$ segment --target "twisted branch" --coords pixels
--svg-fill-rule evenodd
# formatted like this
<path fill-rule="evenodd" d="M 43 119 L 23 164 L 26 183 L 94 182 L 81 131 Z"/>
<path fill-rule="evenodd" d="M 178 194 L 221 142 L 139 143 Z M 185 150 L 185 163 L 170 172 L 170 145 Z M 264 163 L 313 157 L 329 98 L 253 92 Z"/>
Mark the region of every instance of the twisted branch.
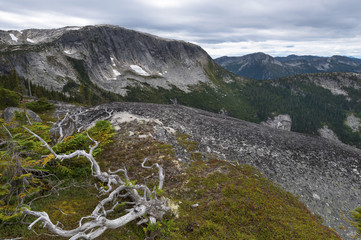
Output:
<path fill-rule="evenodd" d="M 157 220 L 160 220 L 169 209 L 167 206 L 167 199 L 156 199 L 156 192 L 151 193 L 147 186 L 142 184 L 134 184 L 130 181 L 125 168 L 114 171 L 102 172 L 98 164 L 93 156 L 94 149 L 98 146 L 98 142 L 94 140 L 88 135 L 89 139 L 93 141 L 94 145 L 90 147 L 89 154 L 83 150 L 77 150 L 69 154 L 58 154 L 39 136 L 24 126 L 24 128 L 43 143 L 46 148 L 54 155 L 55 159 L 63 160 L 72 158 L 78 156 L 82 156 L 89 160 L 91 164 L 92 175 L 102 182 L 107 184 L 108 189 L 99 189 L 100 193 L 109 195 L 98 203 L 98 204 L 90 215 L 82 217 L 77 228 L 70 230 L 65 230 L 59 227 L 51 221 L 47 213 L 29 210 L 24 210 L 23 213 L 27 215 L 31 215 L 38 218 L 28 226 L 29 231 L 37 222 L 41 221 L 48 230 L 57 235 L 64 237 L 68 237 L 72 240 L 83 238 L 84 239 L 94 239 L 99 236 L 108 229 L 112 229 L 121 227 L 134 220 L 140 218 L 142 219 L 139 224 L 149 221 L 153 223 Z M 129 203 L 134 206 L 126 211 L 128 213 L 115 219 L 108 219 L 107 216 L 109 213 L 113 212 L 118 203 L 117 199 L 129 197 L 133 200 Z M 147 158 L 142 162 L 142 167 L 149 169 L 154 167 L 158 167 L 159 177 L 159 183 L 158 188 L 162 190 L 164 181 L 164 172 L 162 167 L 156 163 L 151 166 L 145 166 Z M 126 181 L 125 182 L 115 173 L 123 172 Z M 144 197 L 138 193 L 138 189 L 144 191 Z M 109 203 L 113 203 L 110 209 L 106 209 Z M 144 214 L 148 216 L 147 219 L 143 219 Z M 88 221 L 83 223 L 86 218 Z"/>

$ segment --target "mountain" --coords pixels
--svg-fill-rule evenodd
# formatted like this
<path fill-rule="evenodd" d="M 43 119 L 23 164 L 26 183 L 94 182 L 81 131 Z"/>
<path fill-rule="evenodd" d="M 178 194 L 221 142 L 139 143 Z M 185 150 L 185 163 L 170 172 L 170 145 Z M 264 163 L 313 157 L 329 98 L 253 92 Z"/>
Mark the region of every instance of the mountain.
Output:
<path fill-rule="evenodd" d="M 341 56 L 324 57 L 310 56 L 304 56 L 290 55 L 286 57 L 275 57 L 262 53 L 255 53 L 239 57 L 226 57 L 226 56 L 215 59 L 216 62 L 228 70 L 238 75 L 261 80 L 273 79 L 293 75 L 308 73 L 340 72 L 350 72 L 361 73 L 361 60 L 359 59 Z"/>
<path fill-rule="evenodd" d="M 161 103 L 166 105 L 126 103 L 110 103 L 89 109 L 79 108 L 74 119 L 80 119 L 91 125 L 94 120 L 112 117 L 117 130 L 123 131 L 102 163 L 106 167 L 113 162 L 122 165 L 119 159 L 127 159 L 133 168 L 134 160 L 145 156 L 143 151 L 155 151 L 154 158 L 168 159 L 159 153 L 175 154 L 176 163 L 181 163 L 184 158 L 187 165 L 189 160 L 208 160 L 207 164 L 212 165 L 214 158 L 248 164 L 258 168 L 263 174 L 300 198 L 314 213 L 319 215 L 343 237 L 347 240 L 352 231 L 350 224 L 344 221 L 340 212 L 348 217 L 349 211 L 355 208 L 359 200 L 360 150 L 351 146 L 361 147 L 361 139 L 358 125 L 361 121 L 361 75 L 356 73 L 327 73 L 305 74 L 272 80 L 260 81 L 236 76 L 218 65 L 198 46 L 180 41 L 170 40 L 118 27 L 104 26 L 71 27 L 49 30 L 1 31 L 0 73 L 0 90 L 13 101 L 1 102 L 1 108 L 11 105 L 23 105 L 28 99 L 26 95 L 73 102 L 86 105 L 95 105 L 101 102 L 120 101 Z M 215 215 L 211 212 L 204 215 L 198 212 L 197 216 L 205 216 L 206 220 L 194 221 L 189 218 L 184 221 L 189 224 L 181 228 L 188 233 L 195 231 L 219 232 L 224 226 L 219 226 L 212 221 L 221 221 L 225 214 Z M 217 202 L 212 202 L 215 192 L 205 192 L 186 189 L 185 209 L 192 210 L 198 196 L 204 203 L 201 209 L 218 208 Z M 23 128 L 12 130 L 22 148 L 34 147 L 36 154 L 40 155 L 40 144 L 33 143 L 33 139 Z M 85 174 L 84 162 L 79 163 L 73 173 L 69 161 L 62 165 L 50 164 L 59 174 Z M 217 169 L 210 172 L 203 172 L 203 177 L 219 176 L 217 172 L 241 179 L 248 179 L 258 173 L 238 176 L 227 167 L 218 165 Z M 116 119 L 115 113 L 123 112 L 139 115 L 142 121 L 134 126 Z M 222 187 L 222 196 L 234 196 L 234 192 L 245 191 L 234 186 L 223 186 L 209 182 L 199 188 L 203 190 L 207 186 Z M 273 120 L 285 121 L 291 132 L 278 130 L 256 124 Z M 75 146 L 82 145 L 86 151 L 89 145 L 83 146 L 87 138 L 84 132 L 81 136 L 65 138 Z M 258 59 L 281 67 L 283 63 L 259 53 Z M 286 230 L 292 231 L 299 227 L 282 218 L 278 220 Z M 59 199 L 55 205 L 63 204 L 68 214 L 73 212 L 68 199 Z M 264 204 L 255 204 L 245 197 L 244 202 L 252 209 L 261 209 Z M 51 127 L 34 124 L 33 128 L 43 133 Z M 267 192 L 268 187 L 256 185 L 254 192 Z M 149 118 L 155 119 L 151 125 L 146 126 L 147 132 L 140 132 Z M 324 135 L 326 131 L 335 141 L 319 138 L 314 135 Z M 228 209 L 236 206 L 229 203 L 240 198 L 222 202 Z M 148 142 L 148 136 L 156 136 L 160 143 Z M 168 171 L 175 171 L 178 165 L 173 162 Z M 54 117 L 44 116 L 44 121 L 55 121 Z M 145 139 L 147 146 L 143 149 L 139 139 Z M 182 192 L 177 192 L 175 199 L 182 199 Z M 80 204 L 87 198 L 80 198 L 73 203 Z M 194 171 L 176 177 L 195 175 Z M 1 128 L 2 138 L 9 135 Z M 304 222 L 312 222 L 317 216 L 312 217 Z M 321 239 L 310 235 L 305 239 Z M 200 162 L 196 171 L 203 171 Z M 278 232 L 277 223 L 271 232 Z M 268 224 L 257 227 L 266 230 Z M 229 178 L 222 175 L 217 181 Z M 18 116 L 26 123 L 26 116 Z M 68 146 L 58 146 L 66 151 Z M 241 220 L 227 219 L 233 223 Z M 278 127 L 280 123 L 273 123 L 269 124 Z M 211 221 L 208 216 L 218 217 Z M 238 238 L 253 238 L 243 235 Z M 337 139 L 350 145 L 341 144 Z M 63 111 L 71 111 L 66 106 Z M 131 142 L 123 142 L 130 137 Z M 48 135 L 43 136 L 50 142 Z M 278 200 L 279 192 L 274 195 Z M 260 178 L 255 182 L 264 182 Z M 253 217 L 251 222 L 258 222 Z M 133 115 L 125 115 L 132 119 Z"/>
<path fill-rule="evenodd" d="M 46 30 L 36 29 L 29 29 L 21 31 L 0 31 L 0 75 L 8 74 L 15 70 L 18 76 L 26 79 L 30 82 L 58 92 L 63 92 L 68 95 L 78 95 L 81 85 L 88 87 L 92 84 L 104 91 L 118 94 L 122 96 L 127 96 L 127 87 L 144 85 L 169 89 L 174 86 L 185 92 L 189 91 L 189 86 L 200 83 L 210 83 L 210 79 L 203 70 L 214 62 L 205 51 L 198 46 L 186 42 L 167 39 L 115 26 L 105 25 L 97 26 L 73 27 Z"/>
<path fill-rule="evenodd" d="M 176 103 L 218 113 L 221 112 L 227 115 L 248 121 L 259 123 L 263 122 L 276 127 L 280 125 L 280 121 L 272 123 L 273 119 L 281 119 L 279 115 L 289 116 L 286 122 L 291 123 L 285 128 L 297 132 L 325 136 L 361 148 L 361 138 L 359 133 L 360 101 L 361 75 L 356 73 L 323 73 L 298 75 L 275 80 L 261 81 L 239 77 L 227 71 L 214 62 L 205 51 L 198 46 L 181 41 L 170 40 L 114 26 L 102 25 L 79 28 L 75 27 L 47 30 L 1 31 L 2 45 L 0 59 L 0 87 L 15 91 L 19 95 L 31 95 L 52 99 L 91 105 L 112 101 L 145 102 L 167 104 Z M 308 62 L 324 61 L 320 57 L 291 55 L 285 58 L 275 58 L 261 53 L 247 56 L 249 61 L 266 63 L 282 70 L 283 62 L 301 61 Z M 348 60 L 356 62 L 360 60 L 342 57 L 331 57 L 329 62 L 342 62 L 346 64 Z M 17 103 L 16 96 L 12 95 L 13 102 Z"/>

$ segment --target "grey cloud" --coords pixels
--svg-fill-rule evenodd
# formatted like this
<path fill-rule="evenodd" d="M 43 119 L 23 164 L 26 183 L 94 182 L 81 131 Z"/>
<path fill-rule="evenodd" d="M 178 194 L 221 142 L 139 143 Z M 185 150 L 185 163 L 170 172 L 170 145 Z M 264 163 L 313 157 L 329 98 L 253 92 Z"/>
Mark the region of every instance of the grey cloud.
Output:
<path fill-rule="evenodd" d="M 352 44 L 349 39 L 358 37 L 361 30 L 361 24 L 359 20 L 359 9 L 361 9 L 361 1 L 353 0 L 244 0 L 225 0 L 221 1 L 203 0 L 124 0 L 117 1 L 111 0 L 65 0 L 61 1 L 29 0 L 0 0 L 0 11 L 23 15 L 25 20 L 28 14 L 37 14 L 49 12 L 53 12 L 61 14 L 60 16 L 73 16 L 92 24 L 109 23 L 164 36 L 198 43 L 202 45 L 211 44 L 220 44 L 225 42 L 240 43 L 239 48 L 248 48 L 240 45 L 251 43 L 265 43 L 270 40 L 280 42 L 282 46 L 295 46 L 291 50 L 297 51 L 298 42 L 306 41 L 315 42 L 326 42 L 332 39 L 342 39 L 342 43 L 346 45 Z M 9 27 L 21 29 L 18 22 L 4 21 L 0 18 L 0 28 L 9 29 Z M 37 27 L 38 22 L 28 21 L 26 26 Z M 75 25 L 71 21 L 66 25 Z M 67 22 L 64 18 L 60 23 Z"/>

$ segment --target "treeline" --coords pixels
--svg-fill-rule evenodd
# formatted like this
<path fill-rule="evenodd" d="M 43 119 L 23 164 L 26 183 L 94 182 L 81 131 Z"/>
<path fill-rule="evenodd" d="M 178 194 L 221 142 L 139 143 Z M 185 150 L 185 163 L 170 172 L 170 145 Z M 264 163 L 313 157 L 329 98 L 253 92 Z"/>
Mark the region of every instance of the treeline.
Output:
<path fill-rule="evenodd" d="M 73 59 L 70 61 L 78 72 L 78 76 L 79 84 L 70 79 L 68 81 L 64 86 L 61 92 L 55 91 L 33 83 L 19 76 L 14 69 L 8 74 L 4 75 L 0 75 L 0 88 L 9 90 L 15 95 L 19 96 L 20 100 L 25 96 L 30 96 L 39 98 L 43 98 L 60 101 L 86 105 L 90 106 L 113 101 L 122 101 L 123 99 L 120 95 L 104 90 L 100 88 L 90 81 L 82 63 L 80 60 Z M 8 98 L 10 96 L 8 92 L 7 94 Z"/>
<path fill-rule="evenodd" d="M 360 107 L 356 97 L 349 101 L 342 95 L 334 95 L 329 91 L 310 82 L 295 81 L 279 80 L 278 82 L 270 81 L 259 83 L 254 82 L 248 83 L 245 87 L 244 93 L 249 102 L 257 112 L 257 121 L 265 121 L 268 117 L 286 113 L 290 115 L 292 119 L 292 131 L 313 134 L 317 134 L 317 130 L 325 125 L 332 129 L 343 142 L 360 147 L 361 147 L 361 138 L 359 133 L 354 133 L 344 122 L 350 112 L 356 112 Z"/>

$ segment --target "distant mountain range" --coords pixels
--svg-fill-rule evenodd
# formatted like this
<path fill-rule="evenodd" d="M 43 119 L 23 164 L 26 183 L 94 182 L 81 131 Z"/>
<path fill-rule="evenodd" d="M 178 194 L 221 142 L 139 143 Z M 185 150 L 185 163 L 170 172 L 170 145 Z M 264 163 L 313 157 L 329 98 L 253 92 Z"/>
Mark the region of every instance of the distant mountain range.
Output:
<path fill-rule="evenodd" d="M 226 56 L 215 59 L 216 62 L 226 69 L 238 75 L 260 80 L 268 80 L 293 75 L 308 73 L 342 72 L 348 72 L 361 73 L 361 59 L 342 56 L 323 57 L 315 56 L 304 56 L 290 55 L 286 57 L 274 57 L 260 52 L 237 57 L 228 57 Z"/>

